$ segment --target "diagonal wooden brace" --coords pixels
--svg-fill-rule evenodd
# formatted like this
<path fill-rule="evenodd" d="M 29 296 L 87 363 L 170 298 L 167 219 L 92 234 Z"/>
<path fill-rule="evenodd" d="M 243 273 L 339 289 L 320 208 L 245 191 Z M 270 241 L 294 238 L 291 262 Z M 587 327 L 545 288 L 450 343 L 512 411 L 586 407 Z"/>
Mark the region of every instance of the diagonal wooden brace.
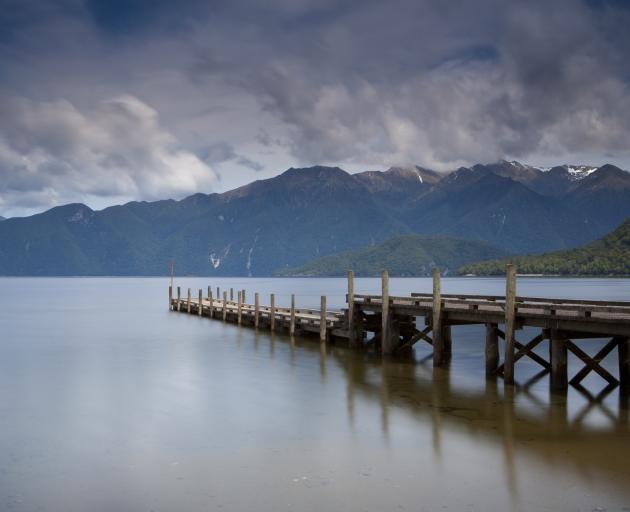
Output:
<path fill-rule="evenodd" d="M 581 360 L 586 364 L 569 382 L 573 385 L 578 385 L 592 370 L 597 373 L 604 379 L 611 384 L 616 385 L 620 382 L 599 364 L 619 343 L 619 337 L 614 337 L 592 358 L 571 341 L 567 340 L 567 348 Z"/>
<path fill-rule="evenodd" d="M 539 334 L 531 340 L 525 345 L 515 340 L 515 346 L 518 350 L 514 357 L 515 364 L 520 359 L 525 356 L 530 358 L 547 370 L 551 370 L 551 364 L 533 351 L 533 349 L 545 339 L 544 334 Z M 501 364 L 497 371 L 501 375 L 504 370 L 504 364 Z M 497 329 L 502 338 L 505 334 L 499 329 Z"/>

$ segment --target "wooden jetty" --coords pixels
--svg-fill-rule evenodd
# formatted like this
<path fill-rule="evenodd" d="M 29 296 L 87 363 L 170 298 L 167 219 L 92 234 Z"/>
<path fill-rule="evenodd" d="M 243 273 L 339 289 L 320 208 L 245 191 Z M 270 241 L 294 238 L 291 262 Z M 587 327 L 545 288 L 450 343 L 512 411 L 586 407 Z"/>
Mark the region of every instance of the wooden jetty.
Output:
<path fill-rule="evenodd" d="M 440 271 L 433 270 L 433 293 L 416 293 L 403 297 L 389 295 L 389 274 L 383 270 L 381 295 L 355 295 L 353 272 L 348 272 L 347 307 L 339 311 L 329 311 L 326 307 L 326 297 L 322 296 L 319 310 L 295 308 L 295 295 L 291 295 L 291 307 L 277 307 L 274 293 L 269 296 L 269 306 L 261 305 L 259 294 L 255 292 L 253 305 L 245 302 L 245 289 L 237 292 L 236 301 L 231 288 L 229 298 L 217 288 L 214 297 L 209 286 L 205 298 L 201 289 L 193 300 L 190 288 L 182 299 L 180 286 L 174 298 L 173 288 L 169 286 L 169 307 L 174 311 L 184 312 L 258 328 L 287 332 L 291 335 L 316 335 L 324 343 L 346 342 L 350 348 L 363 349 L 369 347 L 391 356 L 408 353 L 417 342 L 426 342 L 433 348 L 433 366 L 444 366 L 449 362 L 453 348 L 452 327 L 460 325 L 483 325 L 485 329 L 485 367 L 487 376 L 501 376 L 507 384 L 514 384 L 516 362 L 526 357 L 540 365 L 551 377 L 551 387 L 560 390 L 567 389 L 569 383 L 577 386 L 593 370 L 612 386 L 620 385 L 622 390 L 630 390 L 630 302 L 600 301 L 523 297 L 516 295 L 516 268 L 508 264 L 506 276 L 506 292 L 504 296 L 441 294 Z M 602 360 L 616 349 L 618 354 L 618 375 L 614 376 L 601 365 Z M 585 364 L 569 381 L 567 359 L 570 352 Z M 607 339 L 603 347 L 592 357 L 582 349 L 585 342 Z M 539 333 L 530 340 L 518 341 L 517 334 L 525 327 L 535 328 Z M 533 350 L 545 341 L 549 344 L 548 358 Z M 504 358 L 500 358 L 499 339 L 504 340 Z"/>

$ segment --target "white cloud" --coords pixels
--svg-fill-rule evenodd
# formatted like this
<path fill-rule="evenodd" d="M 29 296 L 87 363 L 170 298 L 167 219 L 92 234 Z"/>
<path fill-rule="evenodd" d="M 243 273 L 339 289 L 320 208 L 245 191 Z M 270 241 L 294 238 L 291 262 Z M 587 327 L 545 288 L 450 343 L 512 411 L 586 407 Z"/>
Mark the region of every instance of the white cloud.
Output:
<path fill-rule="evenodd" d="M 37 102 L 21 98 L 11 98 L 0 102 L 0 207 L 11 214 L 47 207 L 71 201 L 83 201 L 89 198 L 130 199 L 158 199 L 184 196 L 192 193 L 210 191 L 216 180 L 216 173 L 193 153 L 181 147 L 177 139 L 160 125 L 158 113 L 149 106 L 133 96 L 121 96 L 102 102 L 95 109 L 81 110 L 68 101 Z"/>

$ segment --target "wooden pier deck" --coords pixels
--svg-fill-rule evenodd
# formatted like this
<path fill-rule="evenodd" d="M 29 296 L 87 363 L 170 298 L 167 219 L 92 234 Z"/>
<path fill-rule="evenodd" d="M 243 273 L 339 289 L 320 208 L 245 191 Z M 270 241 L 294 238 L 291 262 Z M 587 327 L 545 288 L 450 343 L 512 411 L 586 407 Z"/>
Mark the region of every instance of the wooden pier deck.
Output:
<path fill-rule="evenodd" d="M 181 298 L 181 289 L 177 287 L 177 297 L 173 297 L 173 289 L 169 287 L 169 305 L 170 309 L 255 327 L 287 332 L 292 335 L 318 335 L 321 342 L 346 342 L 349 347 L 359 349 L 372 348 L 386 355 L 405 354 L 420 340 L 432 346 L 434 367 L 448 364 L 453 350 L 452 325 L 485 325 L 485 354 L 486 376 L 501 376 L 507 384 L 514 384 L 515 364 L 525 356 L 538 363 L 551 377 L 551 388 L 565 390 L 569 383 L 577 386 L 591 371 L 595 372 L 611 386 L 620 385 L 623 390 L 630 389 L 630 302 L 539 298 L 516 296 L 516 272 L 514 266 L 508 266 L 505 296 L 441 294 L 440 274 L 436 268 L 433 274 L 433 293 L 412 293 L 409 297 L 389 296 L 389 275 L 383 271 L 381 295 L 354 294 L 354 277 L 351 270 L 348 275 L 347 307 L 340 311 L 329 311 L 326 307 L 326 296 L 321 296 L 321 309 L 297 309 L 292 295 L 291 307 L 276 307 L 274 293 L 270 297 L 269 305 L 261 305 L 258 293 L 254 294 L 254 304 L 246 303 L 244 290 L 237 291 L 236 301 L 231 288 L 229 299 L 226 290 L 221 297 L 218 287 L 214 298 L 210 286 L 205 297 L 200 289 L 194 299 L 189 288 L 187 298 Z M 618 355 L 618 375 L 614 376 L 599 363 L 616 348 Z M 585 366 L 568 381 L 567 360 L 569 352 L 581 360 Z M 593 357 L 583 349 L 585 342 L 607 339 L 603 347 Z M 516 334 L 525 327 L 535 328 L 538 332 L 532 339 L 519 341 Z M 533 350 L 545 341 L 549 342 L 548 358 Z M 504 358 L 500 358 L 499 339 L 504 339 Z"/>

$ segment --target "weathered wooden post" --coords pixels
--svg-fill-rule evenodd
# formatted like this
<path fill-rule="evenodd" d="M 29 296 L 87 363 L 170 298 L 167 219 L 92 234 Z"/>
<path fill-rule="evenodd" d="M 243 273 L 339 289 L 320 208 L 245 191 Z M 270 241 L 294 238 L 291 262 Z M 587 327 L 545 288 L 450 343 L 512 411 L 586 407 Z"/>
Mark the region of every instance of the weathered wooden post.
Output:
<path fill-rule="evenodd" d="M 567 346 L 563 337 L 559 335 L 555 329 L 552 329 L 550 337 L 551 351 L 551 388 L 555 390 L 566 390 L 568 386 L 567 354 L 568 354 Z"/>
<path fill-rule="evenodd" d="M 270 296 L 270 330 L 273 331 L 275 330 L 275 294 L 272 293 Z"/>
<path fill-rule="evenodd" d="M 198 315 L 201 316 L 202 316 L 203 310 L 203 303 L 202 305 L 203 300 L 202 289 L 199 289 L 198 294 Z"/>
<path fill-rule="evenodd" d="M 218 301 L 220 301 L 221 300 L 220 287 L 217 286 L 216 289 L 216 296 Z"/>
<path fill-rule="evenodd" d="M 244 288 L 241 292 L 242 302 L 244 305 L 246 302 L 246 291 Z"/>
<path fill-rule="evenodd" d="M 354 317 L 354 275 L 352 270 L 349 270 L 347 276 L 347 284 L 348 288 L 347 293 L 348 315 L 348 329 L 349 347 L 356 347 L 356 329 Z"/>
<path fill-rule="evenodd" d="M 223 321 L 226 321 L 227 317 L 227 292 L 225 291 L 223 291 L 223 296 L 222 313 L 222 317 Z"/>
<path fill-rule="evenodd" d="M 242 315 L 242 292 L 238 290 L 237 295 L 237 321 L 238 325 L 241 325 Z"/>
<path fill-rule="evenodd" d="M 515 316 L 516 278 L 516 267 L 512 264 L 506 265 L 506 286 L 505 309 L 505 346 L 504 369 L 504 382 L 510 384 L 514 384 L 515 332 Z"/>
<path fill-rule="evenodd" d="M 213 318 L 214 314 L 214 308 L 212 291 L 209 287 L 208 293 L 209 307 L 209 317 L 212 318 Z"/>
<path fill-rule="evenodd" d="M 326 303 L 326 296 L 321 296 L 320 305 L 320 342 L 325 343 L 327 338 Z"/>
<path fill-rule="evenodd" d="M 211 286 L 208 286 L 207 289 L 207 298 L 209 299 L 211 295 Z"/>
<path fill-rule="evenodd" d="M 389 293 L 389 278 L 387 270 L 382 270 L 382 319 L 381 342 L 382 354 L 391 354 L 393 351 L 392 343 L 392 338 L 390 330 L 391 319 Z"/>
<path fill-rule="evenodd" d="M 178 312 L 181 311 L 181 289 L 179 285 L 177 288 L 177 310 Z"/>
<path fill-rule="evenodd" d="M 433 351 L 433 360 L 434 366 L 440 366 L 444 364 L 445 359 L 444 336 L 443 338 L 442 319 L 441 308 L 442 304 L 441 297 L 441 290 L 440 273 L 439 269 L 434 267 L 432 271 L 433 283 L 433 304 L 432 327 Z"/>
<path fill-rule="evenodd" d="M 618 347 L 619 375 L 620 387 L 624 392 L 630 389 L 630 338 L 626 337 L 619 340 Z"/>
<path fill-rule="evenodd" d="M 496 324 L 489 323 L 485 324 L 486 329 L 485 348 L 485 366 L 486 376 L 492 376 L 496 375 L 499 363 L 499 338 Z"/>
<path fill-rule="evenodd" d="M 295 295 L 291 293 L 291 299 L 290 320 L 290 327 L 289 332 L 292 337 L 295 333 Z"/>
<path fill-rule="evenodd" d="M 255 298 L 254 313 L 254 324 L 255 328 L 258 328 L 259 324 L 259 312 L 260 314 L 259 307 L 259 293 L 255 291 L 254 300 Z"/>
<path fill-rule="evenodd" d="M 188 288 L 187 297 L 187 313 L 191 314 L 191 288 Z"/>
<path fill-rule="evenodd" d="M 230 288 L 230 302 L 233 302 L 234 298 L 234 289 L 232 288 Z"/>
<path fill-rule="evenodd" d="M 172 300 L 173 290 L 172 285 L 169 285 L 169 301 L 168 306 L 170 311 L 172 308 Z"/>

